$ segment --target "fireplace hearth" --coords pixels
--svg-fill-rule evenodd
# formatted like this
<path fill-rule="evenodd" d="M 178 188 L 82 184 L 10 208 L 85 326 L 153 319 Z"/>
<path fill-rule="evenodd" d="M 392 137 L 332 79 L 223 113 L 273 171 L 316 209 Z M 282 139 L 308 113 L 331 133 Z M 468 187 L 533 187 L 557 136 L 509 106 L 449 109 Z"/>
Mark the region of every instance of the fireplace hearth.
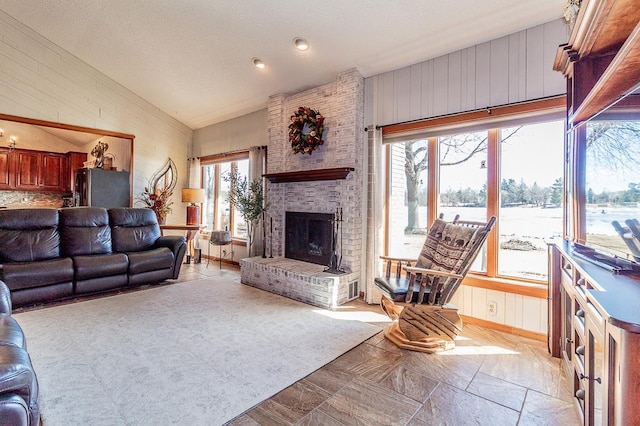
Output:
<path fill-rule="evenodd" d="M 298 212 L 287 211 L 285 214 L 285 256 L 286 258 L 309 262 L 321 265 L 328 265 L 331 259 L 332 251 L 334 214 Z"/>

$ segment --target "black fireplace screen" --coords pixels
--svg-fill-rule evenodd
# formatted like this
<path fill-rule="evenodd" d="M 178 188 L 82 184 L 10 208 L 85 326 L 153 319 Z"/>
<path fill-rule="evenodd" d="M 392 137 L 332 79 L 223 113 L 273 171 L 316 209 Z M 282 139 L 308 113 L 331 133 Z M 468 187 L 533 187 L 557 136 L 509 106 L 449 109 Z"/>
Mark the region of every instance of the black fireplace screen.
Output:
<path fill-rule="evenodd" d="M 322 265 L 328 265 L 333 251 L 332 247 L 334 218 L 334 214 L 291 212 L 286 212 L 285 219 L 285 257 L 298 260 L 305 261 Z"/>

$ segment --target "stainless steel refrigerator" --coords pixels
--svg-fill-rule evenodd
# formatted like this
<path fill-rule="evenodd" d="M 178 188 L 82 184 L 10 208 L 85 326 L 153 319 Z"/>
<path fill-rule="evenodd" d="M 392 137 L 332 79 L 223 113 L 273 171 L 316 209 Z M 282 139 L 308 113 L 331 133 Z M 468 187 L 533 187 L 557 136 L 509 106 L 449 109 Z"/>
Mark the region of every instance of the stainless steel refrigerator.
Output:
<path fill-rule="evenodd" d="M 130 189 L 129 172 L 105 170 L 97 168 L 84 168 L 76 171 L 75 178 L 75 205 L 80 206 L 89 206 L 109 208 L 114 207 L 130 207 Z"/>

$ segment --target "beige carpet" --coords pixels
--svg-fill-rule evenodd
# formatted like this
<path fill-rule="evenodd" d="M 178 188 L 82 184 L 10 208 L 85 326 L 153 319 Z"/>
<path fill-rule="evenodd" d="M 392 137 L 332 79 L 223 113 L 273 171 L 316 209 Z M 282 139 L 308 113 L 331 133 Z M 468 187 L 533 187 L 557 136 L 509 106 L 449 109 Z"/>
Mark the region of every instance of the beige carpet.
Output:
<path fill-rule="evenodd" d="M 17 314 L 16 318 L 26 333 L 28 346 L 41 388 L 40 398 L 43 426 L 100 425 L 210 425 L 223 424 L 334 359 L 379 331 L 378 327 L 357 321 L 339 320 L 322 315 L 320 309 L 241 284 L 236 276 L 229 278 L 224 276 L 160 287 Z"/>

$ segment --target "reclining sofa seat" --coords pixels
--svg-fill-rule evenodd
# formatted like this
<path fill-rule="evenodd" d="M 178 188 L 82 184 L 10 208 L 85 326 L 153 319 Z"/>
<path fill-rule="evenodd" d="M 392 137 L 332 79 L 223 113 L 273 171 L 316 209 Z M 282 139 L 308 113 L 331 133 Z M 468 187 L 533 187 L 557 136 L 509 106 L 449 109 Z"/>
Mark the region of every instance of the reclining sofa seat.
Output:
<path fill-rule="evenodd" d="M 82 294 L 103 291 L 123 287 L 128 284 L 127 270 L 129 261 L 124 253 L 112 253 L 111 231 L 107 209 L 94 207 L 81 207 L 83 208 L 64 209 L 60 210 L 60 227 L 61 245 L 63 255 L 71 257 L 73 261 L 75 283 L 74 294 Z"/>
<path fill-rule="evenodd" d="M 160 228 L 155 214 L 151 209 L 141 208 L 113 208 L 108 211 L 110 221 L 113 250 L 120 253 L 125 253 L 128 258 L 128 271 L 129 285 L 138 285 L 178 278 L 182 258 L 186 250 L 186 246 L 184 237 L 161 236 Z M 179 253 L 175 257 L 174 253 Z"/>
<path fill-rule="evenodd" d="M 2 278 L 10 288 L 13 305 L 19 306 L 36 301 L 49 301 L 72 296 L 74 272 L 72 260 L 68 257 L 62 257 L 60 252 L 59 213 L 57 209 L 12 209 L 0 211 L 0 258 Z"/>

